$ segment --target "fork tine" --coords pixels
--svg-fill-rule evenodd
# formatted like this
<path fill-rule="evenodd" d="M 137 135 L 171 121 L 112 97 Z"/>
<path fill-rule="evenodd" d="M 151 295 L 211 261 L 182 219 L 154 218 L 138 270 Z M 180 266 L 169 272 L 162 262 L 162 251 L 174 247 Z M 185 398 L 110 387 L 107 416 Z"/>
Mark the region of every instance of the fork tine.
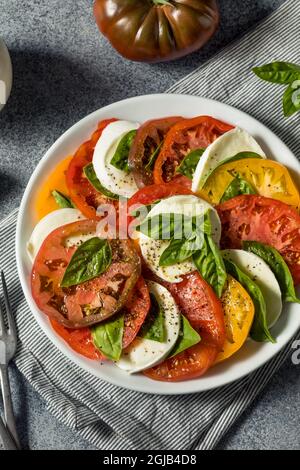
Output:
<path fill-rule="evenodd" d="M 10 333 L 16 344 L 17 340 L 17 335 L 15 323 L 11 310 L 10 302 L 9 300 L 6 282 L 5 279 L 4 273 L 5 272 L 1 271 L 1 276 L 3 291 L 7 317 Z"/>
<path fill-rule="evenodd" d="M 6 331 L 6 328 L 4 320 L 4 315 L 3 310 L 1 304 L 1 300 L 0 302 L 0 336 L 4 335 Z"/>

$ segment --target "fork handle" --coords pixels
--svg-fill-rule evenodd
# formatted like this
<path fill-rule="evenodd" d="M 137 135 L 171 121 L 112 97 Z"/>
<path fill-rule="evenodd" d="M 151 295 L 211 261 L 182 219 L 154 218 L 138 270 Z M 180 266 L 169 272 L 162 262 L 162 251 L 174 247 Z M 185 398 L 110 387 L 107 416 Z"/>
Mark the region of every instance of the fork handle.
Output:
<path fill-rule="evenodd" d="M 0 415 L 0 437 L 2 441 L 4 449 L 7 450 L 18 450 L 18 448 L 12 437 L 9 432 L 5 426 L 1 417 Z"/>
<path fill-rule="evenodd" d="M 16 428 L 15 420 L 14 416 L 12 403 L 11 396 L 8 373 L 8 369 L 6 365 L 0 364 L 0 374 L 2 394 L 3 398 L 4 412 L 4 417 L 6 425 L 18 448 L 20 449 L 20 445 Z"/>

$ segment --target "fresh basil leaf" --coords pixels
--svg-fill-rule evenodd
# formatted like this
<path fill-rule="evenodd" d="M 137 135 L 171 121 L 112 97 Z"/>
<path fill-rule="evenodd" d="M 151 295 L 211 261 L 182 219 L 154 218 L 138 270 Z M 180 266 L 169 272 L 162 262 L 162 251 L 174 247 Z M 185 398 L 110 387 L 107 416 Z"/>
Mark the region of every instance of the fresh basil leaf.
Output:
<path fill-rule="evenodd" d="M 122 353 L 122 349 L 124 326 L 124 315 L 118 315 L 117 317 L 113 317 L 110 319 L 98 324 L 91 328 L 92 338 L 95 346 L 109 359 L 113 361 L 118 361 L 120 358 Z"/>
<path fill-rule="evenodd" d="M 196 252 L 193 256 L 193 260 L 198 271 L 208 284 L 210 284 L 219 298 L 222 296 L 223 291 L 226 281 L 227 275 L 223 259 L 219 250 L 211 237 L 205 234 L 202 249 Z"/>
<path fill-rule="evenodd" d="M 152 170 L 154 166 L 156 160 L 159 154 L 161 148 L 163 144 L 163 140 L 157 147 L 154 151 L 150 157 L 148 162 L 145 166 L 145 169 L 148 170 Z"/>
<path fill-rule="evenodd" d="M 189 178 L 189 179 L 193 179 L 193 176 L 198 163 L 205 150 L 206 149 L 201 148 L 194 150 L 187 154 L 182 161 L 178 167 L 175 173 L 179 173 Z"/>
<path fill-rule="evenodd" d="M 299 78 L 289 85 L 285 92 L 283 96 L 283 108 L 285 117 L 289 117 L 296 113 L 296 112 L 300 111 L 300 75 L 299 73 Z"/>
<path fill-rule="evenodd" d="M 52 190 L 52 195 L 60 208 L 73 208 L 75 207 L 70 198 L 60 192 L 56 190 L 54 190 L 53 192 Z"/>
<path fill-rule="evenodd" d="M 108 241 L 97 237 L 93 237 L 80 245 L 73 255 L 67 267 L 60 285 L 65 288 L 80 284 L 98 276 L 107 270 L 112 261 L 112 254 L 111 247 Z"/>
<path fill-rule="evenodd" d="M 226 189 L 220 201 L 220 203 L 222 203 L 234 197 L 244 194 L 256 194 L 256 192 L 252 185 L 245 180 L 238 174 L 235 177 Z"/>
<path fill-rule="evenodd" d="M 192 233 L 189 238 L 176 239 L 172 239 L 168 246 L 163 252 L 160 257 L 159 261 L 159 265 L 164 267 L 171 266 L 177 263 L 181 263 L 189 258 L 198 250 L 202 247 L 203 243 L 203 232 L 198 232 L 196 233 Z"/>
<path fill-rule="evenodd" d="M 278 251 L 274 248 L 268 245 L 264 244 L 254 241 L 243 241 L 243 249 L 244 249 L 255 254 L 264 260 L 268 264 L 270 268 L 273 272 L 280 286 L 281 291 L 283 299 L 288 302 L 293 302 L 300 303 L 300 299 L 298 299 L 295 290 L 293 279 L 290 271 L 287 265 L 282 257 Z"/>
<path fill-rule="evenodd" d="M 151 340 L 159 342 L 164 342 L 165 338 L 165 318 L 164 313 L 161 307 L 154 294 L 150 293 L 151 304 L 150 309 L 147 315 L 146 320 L 141 329 L 138 335 L 140 337 Z"/>
<path fill-rule="evenodd" d="M 263 65 L 262 66 L 253 68 L 253 72 L 260 78 L 266 81 L 279 84 L 290 84 L 295 80 L 300 78 L 300 67 L 299 65 L 287 62 L 283 62 L 277 61 L 279 62 L 275 62 Z"/>
<path fill-rule="evenodd" d="M 112 165 L 116 168 L 123 171 L 127 173 L 129 172 L 129 167 L 128 160 L 129 152 L 137 131 L 136 130 L 132 130 L 123 136 L 118 145 L 114 155 L 110 163 Z"/>
<path fill-rule="evenodd" d="M 187 319 L 181 314 L 181 329 L 176 343 L 169 357 L 173 357 L 193 346 L 201 341 L 201 337 L 192 327 Z"/>
<path fill-rule="evenodd" d="M 84 173 L 86 177 L 94 188 L 99 192 L 105 196 L 111 199 L 119 199 L 119 196 L 111 192 L 104 187 L 100 182 L 96 174 L 92 163 L 90 163 L 83 168 Z"/>
<path fill-rule="evenodd" d="M 180 239 L 183 235 L 188 236 L 194 230 L 194 226 L 197 222 L 197 219 L 193 217 L 187 216 L 183 214 L 167 213 L 162 213 L 149 218 L 145 218 L 145 219 L 141 224 L 136 227 L 136 230 L 153 239 L 158 240 L 170 240 L 173 238 Z"/>
<path fill-rule="evenodd" d="M 275 340 L 272 336 L 267 325 L 267 321 L 266 304 L 261 290 L 255 282 L 248 276 L 236 265 L 230 261 L 225 259 L 224 261 L 227 272 L 233 276 L 246 290 L 249 294 L 254 304 L 255 310 L 255 315 L 253 323 L 251 329 L 250 334 L 252 338 L 256 341 L 260 342 L 269 341 L 275 344 Z"/>

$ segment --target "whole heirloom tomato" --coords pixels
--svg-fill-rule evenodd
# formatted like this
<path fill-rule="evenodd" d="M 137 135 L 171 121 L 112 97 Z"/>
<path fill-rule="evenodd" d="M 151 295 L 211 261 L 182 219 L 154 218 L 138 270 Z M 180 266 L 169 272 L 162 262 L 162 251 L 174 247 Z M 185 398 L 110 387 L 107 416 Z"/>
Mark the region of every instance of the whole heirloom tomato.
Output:
<path fill-rule="evenodd" d="M 216 0 L 96 0 L 94 6 L 94 13 L 99 29 L 108 39 L 116 50 L 123 56 L 131 60 L 145 62 L 158 62 L 176 59 L 199 49 L 209 40 L 216 30 L 219 22 L 219 13 Z"/>

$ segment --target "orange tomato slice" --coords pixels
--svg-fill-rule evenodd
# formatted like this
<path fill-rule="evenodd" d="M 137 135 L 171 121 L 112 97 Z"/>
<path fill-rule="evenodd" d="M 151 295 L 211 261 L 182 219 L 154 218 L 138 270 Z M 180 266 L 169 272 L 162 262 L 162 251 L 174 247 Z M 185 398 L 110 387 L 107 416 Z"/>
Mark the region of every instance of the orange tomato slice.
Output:
<path fill-rule="evenodd" d="M 219 363 L 230 357 L 239 350 L 247 339 L 254 317 L 254 305 L 250 296 L 240 283 L 228 274 L 226 290 L 225 289 L 221 299 L 225 318 L 225 323 L 226 339 L 222 350 L 217 357 L 215 363 Z"/>

